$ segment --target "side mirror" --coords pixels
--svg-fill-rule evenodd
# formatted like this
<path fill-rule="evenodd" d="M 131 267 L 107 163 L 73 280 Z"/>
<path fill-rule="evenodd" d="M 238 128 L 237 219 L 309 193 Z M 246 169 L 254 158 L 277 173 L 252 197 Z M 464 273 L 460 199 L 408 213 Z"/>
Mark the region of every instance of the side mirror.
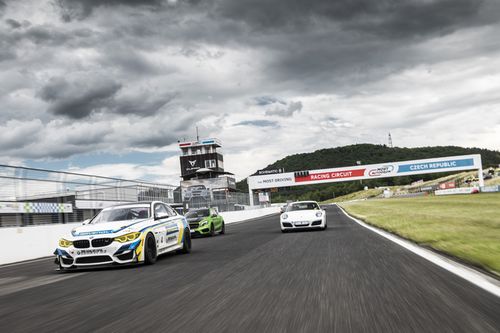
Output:
<path fill-rule="evenodd" d="M 284 213 L 285 209 L 282 207 L 280 207 L 280 212 L 283 213 Z"/>
<path fill-rule="evenodd" d="M 90 220 L 91 222 L 91 219 L 87 219 L 83 221 L 82 224 L 82 225 L 86 225 L 89 224 Z"/>

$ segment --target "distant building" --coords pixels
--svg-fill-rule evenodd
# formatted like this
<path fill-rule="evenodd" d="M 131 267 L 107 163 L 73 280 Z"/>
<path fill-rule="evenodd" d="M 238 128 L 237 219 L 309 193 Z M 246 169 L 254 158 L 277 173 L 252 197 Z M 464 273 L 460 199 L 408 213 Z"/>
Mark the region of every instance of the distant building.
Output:
<path fill-rule="evenodd" d="M 179 147 L 181 151 L 180 157 L 182 200 L 186 208 L 207 207 L 217 207 L 221 210 L 232 210 L 234 205 L 232 201 L 230 192 L 236 191 L 236 182 L 232 173 L 224 171 L 224 162 L 221 142 L 215 138 L 186 142 L 180 142 Z"/>
<path fill-rule="evenodd" d="M 194 178 L 215 178 L 220 175 L 225 173 L 224 168 L 223 156 L 221 152 L 222 145 L 218 139 L 213 138 L 198 141 L 186 142 L 180 142 L 179 147 L 181 150 L 180 162 L 181 170 L 181 176 L 183 180 L 190 180 Z"/>

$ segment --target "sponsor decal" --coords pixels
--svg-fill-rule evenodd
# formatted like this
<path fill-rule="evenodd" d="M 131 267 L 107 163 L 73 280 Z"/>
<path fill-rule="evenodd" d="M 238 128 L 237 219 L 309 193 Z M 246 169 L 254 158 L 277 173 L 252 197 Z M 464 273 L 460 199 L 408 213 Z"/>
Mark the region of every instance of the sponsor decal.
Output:
<path fill-rule="evenodd" d="M 262 175 L 275 174 L 284 173 L 284 168 L 278 168 L 280 169 L 264 170 L 259 170 L 257 171 L 257 175 Z"/>
<path fill-rule="evenodd" d="M 451 160 L 443 161 L 429 162 L 421 163 L 405 164 L 399 165 L 398 172 L 399 173 L 424 171 L 440 169 L 450 169 L 464 167 L 469 167 L 474 166 L 474 161 L 471 157 L 467 159 Z"/>
<path fill-rule="evenodd" d="M 352 170 L 346 170 L 330 172 L 314 173 L 310 173 L 309 175 L 300 177 L 295 177 L 295 182 L 299 182 L 318 181 L 325 180 L 340 179 L 365 176 L 364 175 L 366 169 L 356 169 Z"/>
<path fill-rule="evenodd" d="M 368 175 L 374 177 L 392 173 L 395 169 L 396 168 L 392 165 L 385 165 L 372 169 L 368 170 Z"/>
<path fill-rule="evenodd" d="M 106 250 L 102 249 L 91 249 L 87 250 L 77 250 L 76 253 L 78 255 L 82 255 L 99 254 L 106 254 L 107 252 Z"/>
<path fill-rule="evenodd" d="M 260 183 L 267 184 L 275 183 L 286 182 L 293 182 L 293 178 L 291 177 L 283 177 L 283 178 L 265 179 L 262 180 L 258 182 Z"/>
<path fill-rule="evenodd" d="M 73 233 L 73 236 L 81 236 L 96 235 L 107 234 L 117 232 L 113 230 L 103 230 L 101 231 L 83 232 L 77 233 Z M 119 231 L 118 229 L 117 231 Z"/>

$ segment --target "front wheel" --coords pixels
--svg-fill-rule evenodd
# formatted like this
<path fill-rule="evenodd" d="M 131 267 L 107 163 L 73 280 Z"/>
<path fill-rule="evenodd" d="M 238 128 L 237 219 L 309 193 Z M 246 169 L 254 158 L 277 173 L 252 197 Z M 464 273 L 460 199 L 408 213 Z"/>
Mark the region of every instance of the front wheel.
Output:
<path fill-rule="evenodd" d="M 178 253 L 183 254 L 185 254 L 190 253 L 191 249 L 191 240 L 190 231 L 187 227 L 184 231 L 184 238 L 183 245 L 182 249 L 178 250 Z"/>
<path fill-rule="evenodd" d="M 157 255 L 156 242 L 154 237 L 152 234 L 148 234 L 145 240 L 145 254 L 144 252 L 145 258 L 145 264 L 147 265 L 151 265 L 155 263 L 157 259 Z"/>
<path fill-rule="evenodd" d="M 225 224 L 223 220 L 221 229 L 220 234 L 225 234 Z"/>
<path fill-rule="evenodd" d="M 211 237 L 215 235 L 215 228 L 213 222 L 210 227 L 210 235 Z"/>

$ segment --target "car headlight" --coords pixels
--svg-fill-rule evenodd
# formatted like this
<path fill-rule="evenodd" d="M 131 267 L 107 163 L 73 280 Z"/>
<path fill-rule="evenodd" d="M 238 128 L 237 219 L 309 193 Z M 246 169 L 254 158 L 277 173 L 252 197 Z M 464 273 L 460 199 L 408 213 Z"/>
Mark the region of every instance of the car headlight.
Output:
<path fill-rule="evenodd" d="M 206 220 L 204 220 L 200 222 L 200 226 L 204 226 L 208 224 L 208 221 Z"/>
<path fill-rule="evenodd" d="M 114 240 L 115 241 L 122 243 L 132 241 L 138 238 L 142 234 L 139 232 L 133 232 L 121 236 L 115 237 Z"/>
<path fill-rule="evenodd" d="M 288 215 L 287 214 L 283 214 L 281 217 L 283 218 L 281 219 L 287 219 L 288 217 Z"/>
<path fill-rule="evenodd" d="M 71 241 L 69 241 L 63 238 L 59 240 L 59 246 L 65 248 L 66 248 L 72 245 L 74 243 Z"/>
<path fill-rule="evenodd" d="M 322 217 L 322 212 L 317 212 L 316 215 L 316 217 Z"/>

